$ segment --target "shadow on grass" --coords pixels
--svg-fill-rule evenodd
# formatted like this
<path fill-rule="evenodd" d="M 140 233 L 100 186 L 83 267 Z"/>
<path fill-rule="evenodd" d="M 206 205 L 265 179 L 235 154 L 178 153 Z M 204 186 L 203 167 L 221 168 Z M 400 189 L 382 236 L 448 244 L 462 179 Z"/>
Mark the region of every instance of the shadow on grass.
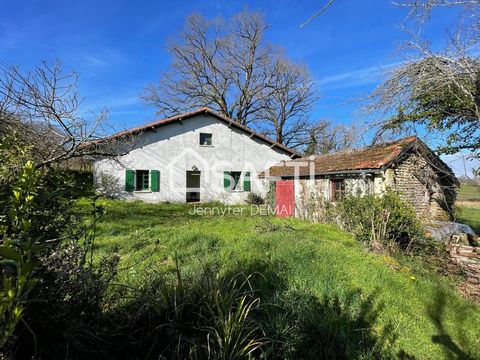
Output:
<path fill-rule="evenodd" d="M 460 344 L 452 339 L 452 336 L 448 332 L 444 324 L 444 317 L 446 306 L 446 302 L 447 294 L 439 290 L 437 292 L 432 304 L 428 307 L 427 312 L 429 317 L 437 329 L 438 334 L 433 336 L 432 337 L 432 342 L 441 345 L 446 358 L 457 359 L 475 359 L 462 349 Z M 460 319 L 464 318 L 462 308 L 458 308 L 454 310 L 457 311 Z"/>
<path fill-rule="evenodd" d="M 388 325 L 379 331 L 377 321 L 382 305 L 376 305 L 376 293 L 364 296 L 359 290 L 341 294 L 329 294 L 320 299 L 309 291 L 292 288 L 288 281 L 288 270 L 280 264 L 269 261 L 259 261 L 241 265 L 231 271 L 231 274 L 240 273 L 257 274 L 250 278 L 250 284 L 261 301 L 262 305 L 255 315 L 256 322 L 260 323 L 269 342 L 265 350 L 266 357 L 273 359 L 309 359 L 396 358 L 409 359 L 413 358 L 403 351 L 394 352 L 391 348 L 397 339 L 392 326 Z"/>
<path fill-rule="evenodd" d="M 142 359 L 249 359 L 253 358 L 284 359 L 411 358 L 405 352 L 390 350 L 397 340 L 391 325 L 379 329 L 378 318 L 383 306 L 376 301 L 376 294 L 364 295 L 359 290 L 340 294 L 332 293 L 320 298 L 311 292 L 297 288 L 289 282 L 289 270 L 283 264 L 268 259 L 237 263 L 235 267 L 226 273 L 207 267 L 191 278 L 183 278 L 177 270 L 177 280 L 168 279 L 161 275 L 152 279 L 140 289 L 132 289 L 129 295 L 125 294 L 123 303 L 87 317 L 62 319 L 51 329 L 47 328 L 38 339 L 42 358 L 109 359 L 135 358 Z M 258 344 L 251 352 L 237 352 L 238 348 L 228 348 L 228 344 L 247 346 Z M 240 356 L 228 356 L 234 352 Z"/>

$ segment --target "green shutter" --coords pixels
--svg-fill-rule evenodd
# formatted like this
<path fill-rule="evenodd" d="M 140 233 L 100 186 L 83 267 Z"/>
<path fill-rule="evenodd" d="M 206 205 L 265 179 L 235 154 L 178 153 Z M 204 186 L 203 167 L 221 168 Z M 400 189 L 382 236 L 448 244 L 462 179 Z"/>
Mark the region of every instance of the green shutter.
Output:
<path fill-rule="evenodd" d="M 160 188 L 160 172 L 157 170 L 151 170 L 150 173 L 150 187 L 152 192 L 159 192 Z"/>
<path fill-rule="evenodd" d="M 231 189 L 231 181 L 230 172 L 228 171 L 224 171 L 224 189 L 230 191 Z"/>
<path fill-rule="evenodd" d="M 125 190 L 128 192 L 133 192 L 134 188 L 134 181 L 135 171 L 133 170 L 126 170 L 125 173 Z"/>
<path fill-rule="evenodd" d="M 249 191 L 251 190 L 250 177 L 250 172 L 245 172 L 244 175 L 244 183 L 243 190 L 245 191 Z"/>

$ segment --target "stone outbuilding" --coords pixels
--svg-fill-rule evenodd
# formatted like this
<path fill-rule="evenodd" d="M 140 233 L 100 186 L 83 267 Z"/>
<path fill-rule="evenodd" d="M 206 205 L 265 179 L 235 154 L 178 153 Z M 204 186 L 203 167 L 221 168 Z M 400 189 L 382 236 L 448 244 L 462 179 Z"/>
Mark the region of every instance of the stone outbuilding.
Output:
<path fill-rule="evenodd" d="M 330 154 L 313 156 L 292 160 L 285 160 L 259 175 L 275 183 L 276 189 L 277 212 L 283 208 L 284 216 L 298 215 L 303 209 L 306 197 L 334 202 L 349 194 L 357 196 L 370 195 L 383 195 L 388 188 L 396 191 L 406 201 L 412 204 L 420 218 L 424 220 L 451 220 L 457 190 L 459 183 L 451 168 L 440 159 L 425 143 L 414 135 L 400 140 L 363 148 Z"/>

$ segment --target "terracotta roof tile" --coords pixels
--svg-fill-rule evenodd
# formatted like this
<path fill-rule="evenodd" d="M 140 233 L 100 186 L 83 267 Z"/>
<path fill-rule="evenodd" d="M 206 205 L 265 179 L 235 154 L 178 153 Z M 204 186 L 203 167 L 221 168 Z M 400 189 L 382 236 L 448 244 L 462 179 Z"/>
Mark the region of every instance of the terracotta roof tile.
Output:
<path fill-rule="evenodd" d="M 119 132 L 103 139 L 101 139 L 91 143 L 92 145 L 101 143 L 102 142 L 108 140 L 118 139 L 126 136 L 138 134 L 146 131 L 153 130 L 159 127 L 191 118 L 201 114 L 207 114 L 217 118 L 217 119 L 237 128 L 247 133 L 253 137 L 257 138 L 271 145 L 272 146 L 280 149 L 291 155 L 292 158 L 299 158 L 300 154 L 293 150 L 251 129 L 229 118 L 218 113 L 207 107 L 203 107 L 193 111 L 154 121 L 138 127 Z"/>
<path fill-rule="evenodd" d="M 397 141 L 389 142 L 374 146 L 367 147 L 359 149 L 344 151 L 330 154 L 313 156 L 294 160 L 286 161 L 269 168 L 268 176 L 281 177 L 295 176 L 295 168 L 298 168 L 299 175 L 309 175 L 312 167 L 315 174 L 322 174 L 356 170 L 377 170 L 388 164 L 394 160 L 404 151 L 419 140 L 416 136 L 411 136 Z M 261 173 L 260 176 L 265 176 L 265 173 Z"/>

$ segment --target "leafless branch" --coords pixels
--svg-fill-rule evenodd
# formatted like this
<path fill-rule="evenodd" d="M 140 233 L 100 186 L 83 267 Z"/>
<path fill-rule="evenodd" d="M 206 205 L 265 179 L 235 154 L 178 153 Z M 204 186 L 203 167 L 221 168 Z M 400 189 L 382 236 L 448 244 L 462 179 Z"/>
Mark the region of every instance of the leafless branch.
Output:
<path fill-rule="evenodd" d="M 32 71 L 28 72 L 21 72 L 18 67 L 0 63 L 0 133 L 14 132 L 23 141 L 34 149 L 38 167 L 66 161 L 70 159 L 92 155 L 107 154 L 113 155 L 114 149 L 104 142 L 101 147 L 86 145 L 105 136 L 105 127 L 108 114 L 108 109 L 102 109 L 88 119 L 82 117 L 79 108 L 82 100 L 77 91 L 78 74 L 64 72 L 59 61 L 52 63 L 43 62 Z"/>
<path fill-rule="evenodd" d="M 316 13 L 311 17 L 304 23 L 300 25 L 300 28 L 302 28 L 309 24 L 312 21 L 326 11 L 335 1 L 336 0 L 329 0 L 328 2 L 321 10 Z"/>

